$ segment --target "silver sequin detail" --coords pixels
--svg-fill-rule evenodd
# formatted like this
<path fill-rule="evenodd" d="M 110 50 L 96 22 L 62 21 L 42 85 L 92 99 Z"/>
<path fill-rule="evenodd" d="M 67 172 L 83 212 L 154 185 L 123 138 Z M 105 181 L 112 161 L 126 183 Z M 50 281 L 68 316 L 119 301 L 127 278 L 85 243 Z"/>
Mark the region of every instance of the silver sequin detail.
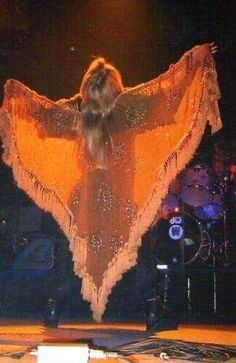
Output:
<path fill-rule="evenodd" d="M 133 204 L 128 198 L 124 198 L 122 201 L 122 207 L 125 219 L 126 219 L 129 225 L 131 225 L 133 221 L 136 216 L 137 212 L 137 209 Z"/>
<path fill-rule="evenodd" d="M 98 234 L 93 233 L 91 236 L 91 247 L 94 252 L 98 252 L 101 248 L 102 247 L 103 239 L 101 235 L 101 234 L 98 233 Z"/>
<path fill-rule="evenodd" d="M 137 109 L 132 108 L 134 107 L 127 107 L 127 108 L 125 111 L 127 123 L 129 125 L 129 129 L 134 130 L 140 125 L 142 124 L 143 127 L 142 121 L 143 123 L 145 115 L 145 114 L 144 110 L 141 110 L 140 107 Z"/>
<path fill-rule="evenodd" d="M 115 235 L 113 235 L 111 239 L 111 244 L 110 248 L 116 253 L 117 253 L 119 249 L 124 243 L 124 236 L 117 234 Z"/>
<path fill-rule="evenodd" d="M 104 183 L 102 183 L 100 188 L 98 189 L 97 200 L 98 203 L 100 208 L 104 211 L 109 211 L 112 209 L 113 203 L 113 196 L 112 191 L 108 184 Z"/>
<path fill-rule="evenodd" d="M 124 166 L 124 165 L 127 161 L 126 162 L 127 157 L 126 150 L 125 152 L 125 147 L 124 143 L 119 143 L 113 150 L 113 157 L 114 163 L 118 166 Z"/>

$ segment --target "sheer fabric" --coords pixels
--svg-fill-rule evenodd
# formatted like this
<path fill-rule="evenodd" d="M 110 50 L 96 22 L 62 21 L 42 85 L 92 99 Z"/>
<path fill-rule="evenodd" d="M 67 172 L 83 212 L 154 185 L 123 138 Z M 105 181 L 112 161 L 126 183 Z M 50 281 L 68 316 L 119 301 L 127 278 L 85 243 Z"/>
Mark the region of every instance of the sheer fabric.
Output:
<path fill-rule="evenodd" d="M 17 184 L 43 209 L 52 213 L 67 237 L 73 256 L 75 274 L 82 278 L 82 293 L 84 298 L 90 302 L 94 319 L 100 321 L 104 312 L 108 297 L 113 287 L 126 271 L 135 265 L 142 235 L 154 221 L 159 207 L 168 190 L 169 184 L 191 159 L 202 137 L 207 120 L 211 125 L 213 134 L 222 127 L 218 106 L 219 92 L 215 67 L 209 46 L 205 44 L 193 48 L 165 73 L 147 83 L 139 85 L 124 92 L 117 99 L 109 121 L 108 128 L 112 142 L 106 148 L 107 168 L 100 169 L 95 160 L 90 160 L 87 153 L 86 140 L 83 134 L 80 111 L 63 107 L 63 102 L 56 103 L 38 94 L 15 80 L 8 80 L 5 86 L 5 97 L 0 113 L 0 134 L 2 138 L 4 150 L 3 161 L 11 167 Z"/>

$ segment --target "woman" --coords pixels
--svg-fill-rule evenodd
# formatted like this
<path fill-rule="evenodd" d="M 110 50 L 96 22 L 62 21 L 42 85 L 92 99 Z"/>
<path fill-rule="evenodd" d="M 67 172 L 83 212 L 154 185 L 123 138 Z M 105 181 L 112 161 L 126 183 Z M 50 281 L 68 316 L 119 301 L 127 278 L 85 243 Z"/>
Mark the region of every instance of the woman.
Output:
<path fill-rule="evenodd" d="M 73 256 L 75 274 L 83 278 L 82 289 L 83 298 L 90 302 L 94 318 L 100 320 L 113 286 L 129 268 L 135 265 L 137 258 L 137 250 L 141 243 L 141 238 L 156 218 L 157 212 L 171 182 L 190 160 L 200 142 L 207 120 L 211 124 L 212 132 L 218 131 L 221 126 L 218 104 L 219 94 L 216 71 L 212 54 L 216 49 L 210 43 L 195 47 L 185 53 L 177 63 L 173 65 L 164 73 L 149 82 L 124 90 L 118 71 L 102 59 L 95 60 L 88 69 L 82 82 L 80 93 L 69 100 L 61 100 L 56 103 L 38 94 L 16 81 L 10 80 L 6 83 L 4 103 L 0 113 L 0 134 L 3 141 L 4 150 L 3 161 L 13 169 L 14 177 L 20 187 L 26 191 L 40 207 L 52 213 L 67 237 Z"/>

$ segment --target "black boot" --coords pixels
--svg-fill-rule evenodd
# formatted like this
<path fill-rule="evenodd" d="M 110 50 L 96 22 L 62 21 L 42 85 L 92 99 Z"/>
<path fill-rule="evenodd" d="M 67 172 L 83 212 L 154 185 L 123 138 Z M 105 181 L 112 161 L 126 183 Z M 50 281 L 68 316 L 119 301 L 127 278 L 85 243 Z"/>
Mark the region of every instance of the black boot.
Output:
<path fill-rule="evenodd" d="M 175 314 L 167 307 L 165 305 L 160 298 L 161 297 L 153 297 L 155 298 L 148 299 L 147 302 L 146 328 L 148 334 L 150 335 L 154 333 L 155 332 L 169 330 L 174 330 L 178 328 L 178 320 Z"/>
<path fill-rule="evenodd" d="M 44 313 L 44 326 L 52 328 L 54 328 L 58 327 L 58 325 L 60 317 L 60 310 L 58 304 L 54 298 L 49 298 Z"/>

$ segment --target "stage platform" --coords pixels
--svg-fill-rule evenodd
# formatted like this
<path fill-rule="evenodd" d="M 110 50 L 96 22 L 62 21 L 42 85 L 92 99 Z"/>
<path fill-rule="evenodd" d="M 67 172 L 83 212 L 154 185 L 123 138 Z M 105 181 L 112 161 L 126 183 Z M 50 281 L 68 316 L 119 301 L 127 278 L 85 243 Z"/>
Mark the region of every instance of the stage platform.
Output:
<path fill-rule="evenodd" d="M 32 363 L 37 362 L 37 357 L 29 353 L 42 342 L 61 343 L 88 343 L 90 347 L 96 349 L 103 348 L 112 351 L 117 350 L 125 354 L 129 351 L 133 353 L 129 357 L 133 363 L 151 363 L 164 361 L 160 358 L 160 352 L 167 352 L 169 356 L 168 362 L 194 362 L 198 361 L 205 362 L 222 361 L 236 362 L 236 325 L 219 325 L 187 324 L 180 325 L 177 330 L 158 332 L 150 337 L 146 332 L 145 324 L 141 323 L 103 323 L 99 324 L 86 322 L 81 323 L 77 322 L 61 323 L 58 328 L 45 328 L 41 322 L 17 320 L 18 321 L 0 320 L 0 362 L 9 363 Z M 105 363 L 126 362 L 120 358 L 118 359 L 92 359 L 88 362 L 97 363 Z M 143 350 L 146 353 L 140 354 Z M 68 360 L 64 363 L 71 363 Z"/>

